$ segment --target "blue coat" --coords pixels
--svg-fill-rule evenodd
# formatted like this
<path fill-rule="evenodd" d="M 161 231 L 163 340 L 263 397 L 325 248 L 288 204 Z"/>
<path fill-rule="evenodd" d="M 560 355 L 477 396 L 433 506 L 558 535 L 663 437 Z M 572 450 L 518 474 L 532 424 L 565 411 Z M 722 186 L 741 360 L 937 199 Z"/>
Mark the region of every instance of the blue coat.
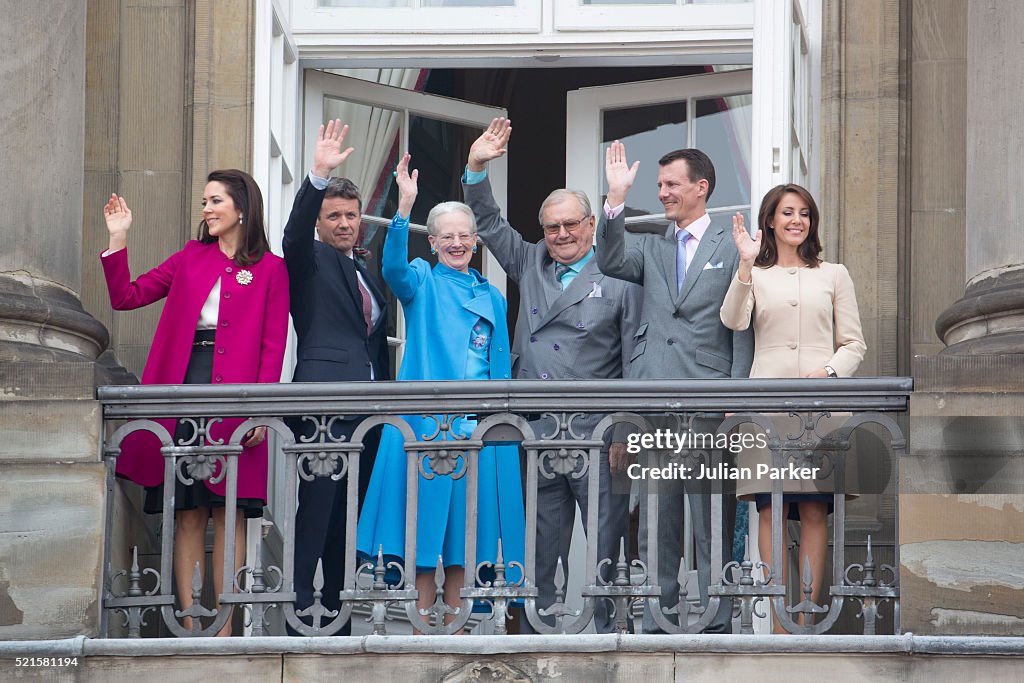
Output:
<path fill-rule="evenodd" d="M 382 275 L 403 306 L 406 317 L 407 340 L 398 380 L 510 379 L 511 361 L 505 298 L 474 269 L 465 274 L 439 263 L 432 267 L 420 258 L 408 263 L 408 227 L 390 226 L 382 257 Z M 477 562 L 496 560 L 497 539 L 501 537 L 505 561 L 523 561 L 525 522 L 517 446 L 504 445 L 482 449 L 479 456 L 478 489 Z M 358 525 L 357 547 L 361 556 L 375 557 L 378 547 L 383 546 L 385 555 L 394 558 L 405 555 L 406 452 L 400 432 L 388 426 L 384 431 Z M 419 476 L 419 485 L 416 566 L 431 571 L 441 554 L 445 566 L 464 566 L 466 477 L 437 476 L 430 479 Z M 492 325 L 487 376 L 465 376 L 472 328 L 481 317 Z M 436 432 L 438 423 L 422 416 L 404 416 L 419 439 Z M 471 433 L 476 423 L 472 420 L 458 420 L 454 429 L 465 436 Z"/>
<path fill-rule="evenodd" d="M 439 263 L 432 267 L 419 257 L 408 263 L 408 228 L 389 227 L 382 257 L 382 271 L 383 277 L 403 306 L 406 318 L 406 347 L 398 376 L 398 380 L 451 380 L 474 379 L 464 377 L 471 329 L 479 318 L 483 318 L 493 325 L 490 352 L 490 379 L 509 379 L 511 375 L 511 361 L 509 337 L 506 319 L 507 303 L 502 294 L 474 269 L 465 274 Z"/>

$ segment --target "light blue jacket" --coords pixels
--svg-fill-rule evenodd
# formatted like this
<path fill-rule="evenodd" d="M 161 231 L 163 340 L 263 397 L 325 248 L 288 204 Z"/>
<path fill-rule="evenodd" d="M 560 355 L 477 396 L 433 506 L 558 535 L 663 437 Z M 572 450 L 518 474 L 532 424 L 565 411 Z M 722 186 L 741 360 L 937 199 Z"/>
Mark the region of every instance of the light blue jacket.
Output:
<path fill-rule="evenodd" d="M 476 271 L 458 272 L 440 263 L 432 267 L 421 258 L 408 262 L 408 227 L 396 219 L 389 230 L 382 257 L 383 277 L 401 302 L 406 315 L 407 343 L 398 380 L 510 379 L 511 361 L 505 298 Z M 495 562 L 500 537 L 506 562 L 524 558 L 524 515 L 517 445 L 502 444 L 483 447 L 478 456 L 477 561 Z M 408 459 L 401 434 L 393 428 L 385 427 L 358 525 L 357 549 L 362 557 L 373 557 L 380 547 L 388 558 L 405 556 L 406 471 Z M 445 566 L 465 564 L 466 477 L 434 476 L 419 478 L 416 567 L 430 571 L 441 555 Z M 481 317 L 492 325 L 486 373 L 480 363 L 472 364 L 473 377 L 466 377 L 472 329 Z M 405 415 L 417 439 L 437 432 L 440 416 Z M 476 421 L 458 419 L 451 431 L 438 437 L 447 440 L 472 434 Z"/>
<path fill-rule="evenodd" d="M 408 263 L 408 227 L 397 227 L 393 224 L 389 229 L 382 256 L 382 273 L 384 279 L 401 302 L 406 316 L 406 344 L 398 380 L 466 380 L 465 373 L 471 330 L 479 318 L 484 318 L 493 326 L 490 351 L 490 379 L 508 379 L 512 376 L 509 336 L 506 319 L 507 303 L 501 293 L 473 269 L 464 274 L 439 263 L 432 267 L 419 257 Z"/>

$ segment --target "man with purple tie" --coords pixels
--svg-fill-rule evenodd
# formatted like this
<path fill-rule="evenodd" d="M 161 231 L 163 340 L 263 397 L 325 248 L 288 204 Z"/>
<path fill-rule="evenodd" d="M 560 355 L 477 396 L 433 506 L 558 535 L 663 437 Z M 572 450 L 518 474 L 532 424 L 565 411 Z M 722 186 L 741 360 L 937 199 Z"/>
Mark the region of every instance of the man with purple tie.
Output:
<path fill-rule="evenodd" d="M 669 224 L 663 234 L 625 234 L 625 202 L 641 162 L 627 163 L 624 144 L 615 140 L 606 151 L 607 196 L 597 230 L 597 260 L 601 273 L 643 285 L 643 313 L 637 333 L 635 350 L 624 376 L 631 379 L 747 378 L 753 358 L 752 334 L 734 332 L 723 325 L 718 312 L 738 265 L 738 255 L 730 233 L 712 221 L 706 206 L 715 188 L 715 169 L 709 157 L 697 148 L 671 151 L 659 160 L 657 190 Z M 659 511 L 657 567 L 651 567 L 662 590 L 661 606 L 671 607 L 678 602 L 679 530 L 683 512 L 683 491 L 663 491 L 656 497 Z M 702 604 L 708 604 L 711 554 L 710 493 L 688 483 L 695 541 L 694 548 Z M 715 617 L 704 632 L 731 633 L 731 601 L 721 600 Z M 734 495 L 723 494 L 725 518 L 723 531 L 724 548 L 731 548 Z M 640 559 L 647 561 L 647 495 L 641 495 Z M 694 422 L 694 431 L 714 433 L 721 418 L 703 418 Z M 645 634 L 661 631 L 647 608 L 643 624 Z"/>
<path fill-rule="evenodd" d="M 353 257 L 360 226 L 362 203 L 358 188 L 348 179 L 329 177 L 353 151 L 341 146 L 348 128 L 336 119 L 319 128 L 312 168 L 295 198 L 283 238 L 283 248 L 291 289 L 291 312 L 298 342 L 293 382 L 390 380 L 386 331 L 386 300 L 381 284 Z M 310 481 L 300 478 L 295 529 L 295 573 L 296 611 L 309 607 L 313 600 L 313 579 L 318 559 L 323 561 L 324 586 L 322 601 L 327 609 L 338 610 L 346 542 L 345 516 L 348 485 L 344 476 L 337 482 L 328 477 L 315 477 Z M 359 498 L 363 497 L 372 468 L 379 431 L 373 430 L 365 441 L 360 458 Z M 308 420 L 293 419 L 288 422 L 297 440 L 314 435 L 314 424 Z M 332 438 L 352 435 L 357 419 L 334 420 Z M 348 635 L 349 624 L 339 633 Z M 314 241 L 314 229 L 320 240 Z"/>

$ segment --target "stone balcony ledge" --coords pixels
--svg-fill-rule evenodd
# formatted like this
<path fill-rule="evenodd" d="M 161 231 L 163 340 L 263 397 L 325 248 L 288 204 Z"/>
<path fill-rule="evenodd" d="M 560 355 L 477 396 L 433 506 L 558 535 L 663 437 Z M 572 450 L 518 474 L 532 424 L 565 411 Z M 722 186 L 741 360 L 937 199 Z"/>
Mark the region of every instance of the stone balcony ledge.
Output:
<path fill-rule="evenodd" d="M 785 675 L 811 679 L 827 672 L 827 680 L 985 681 L 1018 682 L 1024 638 L 915 636 L 909 633 L 896 636 L 655 635 L 410 636 L 213 638 L 165 639 L 92 639 L 81 637 L 63 640 L 0 642 L 0 666 L 16 673 L 17 680 L 124 682 L 156 677 L 163 683 L 204 680 L 304 681 L 317 680 L 400 680 L 405 683 L 491 681 L 556 681 L 563 683 L 646 681 L 653 682 L 764 680 Z M 16 658 L 59 658 L 75 662 L 60 667 L 16 666 Z"/>
<path fill-rule="evenodd" d="M 629 654 L 652 653 L 707 654 L 747 654 L 924 655 L 947 656 L 976 655 L 1024 657 L 1024 637 L 970 636 L 927 636 L 905 633 L 898 635 L 865 636 L 861 635 L 731 635 L 715 634 L 682 635 L 587 634 L 499 636 L 495 635 L 433 636 L 374 635 L 335 637 L 162 638 L 130 639 L 76 637 L 67 639 L 0 642 L 0 660 L 21 657 L 103 657 L 237 655 L 332 655 L 381 654 L 484 655 L 540 653 L 590 653 Z"/>

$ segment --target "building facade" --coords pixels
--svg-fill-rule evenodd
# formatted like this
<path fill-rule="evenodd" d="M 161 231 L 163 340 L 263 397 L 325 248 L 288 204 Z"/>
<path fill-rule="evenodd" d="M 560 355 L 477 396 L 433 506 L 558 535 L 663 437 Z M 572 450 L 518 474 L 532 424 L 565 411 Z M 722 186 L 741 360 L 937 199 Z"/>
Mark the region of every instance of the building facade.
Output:
<path fill-rule="evenodd" d="M 492 181 L 513 225 L 534 226 L 533 212 L 549 189 L 567 184 L 601 197 L 601 145 L 622 138 L 649 171 L 662 150 L 691 145 L 712 149 L 723 182 L 712 212 L 750 211 L 769 187 L 784 181 L 802 182 L 820 199 L 826 259 L 845 263 L 854 279 L 869 352 L 861 376 L 913 376 L 915 383 L 908 424 L 912 451 L 895 496 L 865 496 L 851 511 L 854 526 L 896 528 L 899 536 L 880 540 L 900 547 L 901 630 L 919 634 L 1024 635 L 1024 584 L 1019 569 L 1024 530 L 1020 420 L 1024 411 L 1024 245 L 1020 238 L 1021 132 L 1011 125 L 1022 87 L 1024 6 L 993 0 L 775 0 L 658 3 L 483 0 L 478 2 L 338 0 L 101 0 L 27 3 L 4 0 L 4 43 L 26 47 L 2 59 L 5 190 L 3 232 L 9 245 L 0 256 L 0 356 L 3 360 L 0 534 L 0 638 L 29 639 L 95 635 L 100 627 L 105 510 L 119 514 L 119 535 L 145 536 L 121 487 L 108 488 L 100 452 L 102 425 L 94 388 L 141 372 L 160 307 L 125 313 L 111 312 L 97 256 L 107 242 L 100 207 L 112 191 L 129 197 L 136 218 L 130 256 L 133 273 L 154 266 L 194 234 L 205 175 L 215 167 L 251 170 L 263 189 L 275 252 L 294 193 L 308 169 L 311 133 L 327 117 L 351 122 L 350 142 L 360 150 L 343 171 L 360 180 L 369 213 L 387 217 L 395 205 L 389 172 L 402 152 L 411 151 L 427 179 L 423 200 L 455 197 L 468 143 L 491 117 L 509 115 L 517 126 L 508 160 L 492 165 Z M 1001 434 L 1001 465 L 990 478 L 962 491 L 926 487 L 954 444 L 971 455 L 979 429 Z M 479 266 L 504 289 L 504 276 L 485 254 Z M 630 206 L 640 225 L 658 206 Z M 404 325 L 390 320 L 397 359 Z M 364 239 L 372 249 L 381 235 L 371 224 Z"/>

